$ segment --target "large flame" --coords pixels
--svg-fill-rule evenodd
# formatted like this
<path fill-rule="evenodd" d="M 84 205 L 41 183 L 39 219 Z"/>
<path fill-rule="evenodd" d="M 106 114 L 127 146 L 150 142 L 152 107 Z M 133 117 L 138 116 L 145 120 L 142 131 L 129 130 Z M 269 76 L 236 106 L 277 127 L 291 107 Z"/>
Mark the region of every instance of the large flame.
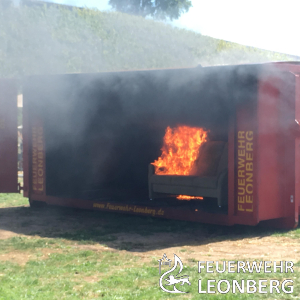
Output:
<path fill-rule="evenodd" d="M 189 175 L 193 167 L 194 163 L 198 156 L 201 144 L 207 141 L 207 131 L 202 128 L 194 127 L 183 126 L 179 126 L 175 128 L 167 127 L 164 138 L 164 143 L 161 149 L 162 153 L 160 157 L 152 163 L 155 167 L 155 174 L 160 175 Z"/>

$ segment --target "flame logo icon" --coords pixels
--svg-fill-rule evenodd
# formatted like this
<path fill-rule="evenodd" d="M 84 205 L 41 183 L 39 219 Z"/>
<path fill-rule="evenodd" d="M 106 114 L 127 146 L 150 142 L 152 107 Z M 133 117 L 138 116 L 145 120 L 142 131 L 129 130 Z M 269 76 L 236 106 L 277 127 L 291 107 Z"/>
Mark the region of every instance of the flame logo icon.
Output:
<path fill-rule="evenodd" d="M 183 286 L 186 282 L 188 285 L 192 285 L 191 284 L 189 281 L 189 276 L 185 275 L 180 277 L 177 276 L 182 272 L 183 266 L 183 265 L 179 257 L 175 254 L 174 255 L 174 266 L 168 271 L 161 275 L 159 283 L 160 284 L 160 288 L 164 291 L 170 293 L 187 293 L 189 292 L 184 292 L 177 289 L 175 285 L 175 284 L 180 283 L 182 283 L 179 285 Z M 169 276 L 165 279 L 164 279 L 167 275 L 175 270 L 176 270 L 178 264 L 180 268 L 179 271 L 175 277 L 172 275 Z M 163 283 L 163 279 L 169 283 L 164 285 L 170 286 L 173 285 L 173 290 L 169 290 L 164 287 Z"/>

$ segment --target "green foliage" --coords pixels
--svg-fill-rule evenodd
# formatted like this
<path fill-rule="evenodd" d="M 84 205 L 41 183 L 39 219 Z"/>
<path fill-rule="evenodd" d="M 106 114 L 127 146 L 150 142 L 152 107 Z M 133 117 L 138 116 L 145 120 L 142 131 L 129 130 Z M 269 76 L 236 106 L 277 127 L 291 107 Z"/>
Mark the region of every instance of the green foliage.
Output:
<path fill-rule="evenodd" d="M 141 0 L 143 1 L 137 0 L 110 0 L 109 3 L 113 8 L 119 11 L 126 13 L 143 16 L 143 17 L 150 16 L 155 18 L 164 20 L 168 18 L 172 20 L 174 19 L 178 19 L 182 13 L 188 12 L 189 9 L 192 5 L 191 1 L 187 0 Z"/>
<path fill-rule="evenodd" d="M 189 67 L 198 65 L 231 64 L 280 60 L 290 60 L 288 56 L 260 50 L 218 40 L 189 31 L 175 28 L 169 25 L 137 16 L 114 12 L 110 13 L 87 9 L 75 9 L 71 10 L 58 7 L 30 7 L 22 5 L 18 7 L 12 6 L 0 7 L 0 77 L 21 77 L 26 75 L 39 74 L 110 71 L 134 69 Z"/>

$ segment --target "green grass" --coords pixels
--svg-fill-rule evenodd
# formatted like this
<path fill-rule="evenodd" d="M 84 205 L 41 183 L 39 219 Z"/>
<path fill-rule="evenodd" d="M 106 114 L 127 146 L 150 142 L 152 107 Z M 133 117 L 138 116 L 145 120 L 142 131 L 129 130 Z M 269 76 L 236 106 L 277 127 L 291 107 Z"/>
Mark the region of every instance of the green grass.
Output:
<path fill-rule="evenodd" d="M 68 245 L 67 241 L 59 239 L 36 238 L 30 238 L 18 236 L 10 238 L 1 240 L 0 241 L 0 253 L 8 253 L 14 250 L 27 251 L 36 251 L 42 248 L 54 248 L 52 249 L 66 248 Z"/>
<path fill-rule="evenodd" d="M 105 230 L 102 230 L 91 229 L 87 230 L 78 230 L 74 232 L 68 232 L 59 234 L 59 237 L 65 239 L 76 241 L 80 244 L 91 244 L 107 242 L 116 240 L 115 236 L 109 234 L 109 232 L 105 232 Z"/>
<path fill-rule="evenodd" d="M 287 237 L 295 239 L 300 239 L 300 228 L 297 228 L 293 230 L 282 230 L 274 233 L 273 236 L 279 236 L 277 237 L 282 236 Z"/>
<path fill-rule="evenodd" d="M 0 262 L 0 299 L 126 299 L 169 299 L 173 298 L 182 299 L 216 299 L 217 295 L 198 294 L 198 279 L 202 280 L 202 290 L 206 290 L 206 283 L 207 279 L 219 280 L 224 278 L 229 280 L 254 279 L 275 279 L 282 280 L 290 277 L 294 282 L 294 293 L 290 295 L 279 294 L 281 295 L 237 294 L 218 295 L 221 299 L 269 299 L 274 297 L 278 299 L 294 299 L 299 293 L 300 276 L 299 267 L 295 267 L 295 274 L 250 274 L 220 274 L 216 273 L 210 274 L 198 274 L 197 263 L 193 261 L 183 261 L 184 267 L 182 274 L 188 275 L 192 286 L 177 287 L 190 293 L 185 295 L 172 295 L 161 291 L 158 284 L 159 277 L 157 261 L 154 259 L 147 263 L 141 262 L 140 258 L 132 256 L 125 252 L 108 252 L 78 251 L 73 249 L 69 249 L 62 253 L 50 253 L 46 259 L 38 259 L 30 260 L 23 266 L 7 262 Z"/>
<path fill-rule="evenodd" d="M 6 194 L 8 193 L 2 194 L 0 192 L 0 208 L 8 207 L 12 207 L 28 205 L 29 204 L 28 199 L 29 198 L 24 198 L 22 194 Z"/>
<path fill-rule="evenodd" d="M 218 241 L 233 240 L 241 240 L 245 238 L 269 236 L 284 236 L 299 240 L 300 229 L 281 231 L 257 227 L 241 226 L 228 227 L 204 224 L 159 219 L 102 212 L 76 211 L 69 209 L 56 210 L 52 209 L 33 210 L 23 205 L 28 205 L 27 199 L 18 194 L 0 194 L 0 225 L 17 233 L 27 229 L 27 236 L 16 236 L 0 240 L 0 299 L 127 299 L 279 299 L 298 299 L 300 291 L 300 260 L 296 263 L 293 274 L 278 273 L 262 274 L 199 274 L 197 268 L 198 254 L 185 248 L 185 244 L 176 245 L 175 241 L 172 245 L 160 242 L 157 248 L 149 248 L 157 250 L 163 254 L 167 247 L 180 246 L 176 254 L 180 257 L 186 255 L 190 257 L 183 259 L 184 268 L 182 274 L 190 276 L 191 286 L 176 287 L 189 292 L 188 294 L 175 295 L 162 292 L 159 287 L 158 260 L 153 254 L 145 255 L 148 246 L 139 241 L 127 240 L 118 241 L 118 236 L 124 234 L 136 234 L 146 239 L 161 233 L 174 235 L 176 241 L 176 236 L 191 234 L 195 234 L 195 245 L 199 245 Z M 202 289 L 206 290 L 206 279 L 226 279 L 230 280 L 253 279 L 273 279 L 282 280 L 286 278 L 294 279 L 294 291 L 293 295 L 281 294 L 228 294 L 224 295 L 212 294 L 198 294 L 198 280 L 201 279 L 203 283 Z M 33 226 L 33 230 L 40 230 L 40 237 L 28 230 Z M 145 254 L 139 255 L 134 249 L 141 249 Z M 168 267 L 162 265 L 162 270 L 166 271 Z M 106 244 L 110 244 L 110 248 L 104 248 Z M 4 217 L 7 221 L 1 223 Z M 17 256 L 21 260 L 14 260 Z"/>

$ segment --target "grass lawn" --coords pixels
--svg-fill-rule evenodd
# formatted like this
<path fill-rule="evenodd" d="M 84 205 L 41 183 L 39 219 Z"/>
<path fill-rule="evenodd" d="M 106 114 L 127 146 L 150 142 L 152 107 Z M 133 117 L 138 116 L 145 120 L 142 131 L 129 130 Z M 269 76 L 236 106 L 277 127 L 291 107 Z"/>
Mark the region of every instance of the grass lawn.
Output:
<path fill-rule="evenodd" d="M 203 243 L 211 244 L 218 241 L 237 240 L 255 237 L 259 235 L 277 238 L 288 238 L 297 243 L 300 235 L 299 229 L 288 231 L 277 231 L 258 228 L 245 227 L 236 227 L 232 228 L 185 222 L 180 222 L 147 218 L 122 216 L 118 214 L 100 213 L 84 215 L 81 211 L 73 214 L 71 210 L 59 214 L 56 210 L 45 212 L 32 210 L 26 207 L 28 200 L 19 195 L 0 194 L 0 218 L 8 218 L 0 224 L 0 232 L 10 229 L 15 235 L 0 240 L 0 299 L 161 299 L 300 299 L 300 262 L 296 263 L 293 274 L 279 273 L 242 274 L 228 273 L 198 274 L 197 259 L 192 257 L 193 253 L 189 259 L 182 259 L 184 267 L 182 274 L 189 275 L 191 286 L 175 286 L 190 293 L 186 294 L 171 294 L 161 291 L 159 287 L 158 259 L 162 257 L 155 254 L 154 250 L 162 254 L 169 247 L 162 241 L 159 247 L 155 245 L 150 250 L 142 243 L 124 239 L 119 244 L 114 244 L 126 234 L 134 236 L 140 236 L 146 240 L 163 233 L 173 234 L 175 239 L 181 234 L 190 232 L 194 230 L 200 230 L 205 238 Z M 244 279 L 276 279 L 282 281 L 287 278 L 294 280 L 294 294 L 247 294 L 198 294 L 198 280 L 202 278 L 202 289 L 205 290 L 206 280 L 211 279 L 239 280 Z M 182 243 L 180 251 L 176 254 L 180 257 L 190 251 Z M 56 228 L 54 223 L 49 218 L 61 224 L 66 224 L 66 229 Z M 233 260 L 254 261 L 243 256 Z M 79 227 L 84 220 L 91 225 L 87 227 Z M 167 266 L 162 266 L 163 271 L 169 270 Z M 269 258 L 264 260 L 272 260 L 272 253 Z M 149 256 L 141 254 L 150 252 Z"/>
<path fill-rule="evenodd" d="M 29 205 L 28 199 L 23 197 L 23 195 L 21 194 L 1 194 L 0 192 L 0 208 L 10 207 L 23 206 Z"/>

